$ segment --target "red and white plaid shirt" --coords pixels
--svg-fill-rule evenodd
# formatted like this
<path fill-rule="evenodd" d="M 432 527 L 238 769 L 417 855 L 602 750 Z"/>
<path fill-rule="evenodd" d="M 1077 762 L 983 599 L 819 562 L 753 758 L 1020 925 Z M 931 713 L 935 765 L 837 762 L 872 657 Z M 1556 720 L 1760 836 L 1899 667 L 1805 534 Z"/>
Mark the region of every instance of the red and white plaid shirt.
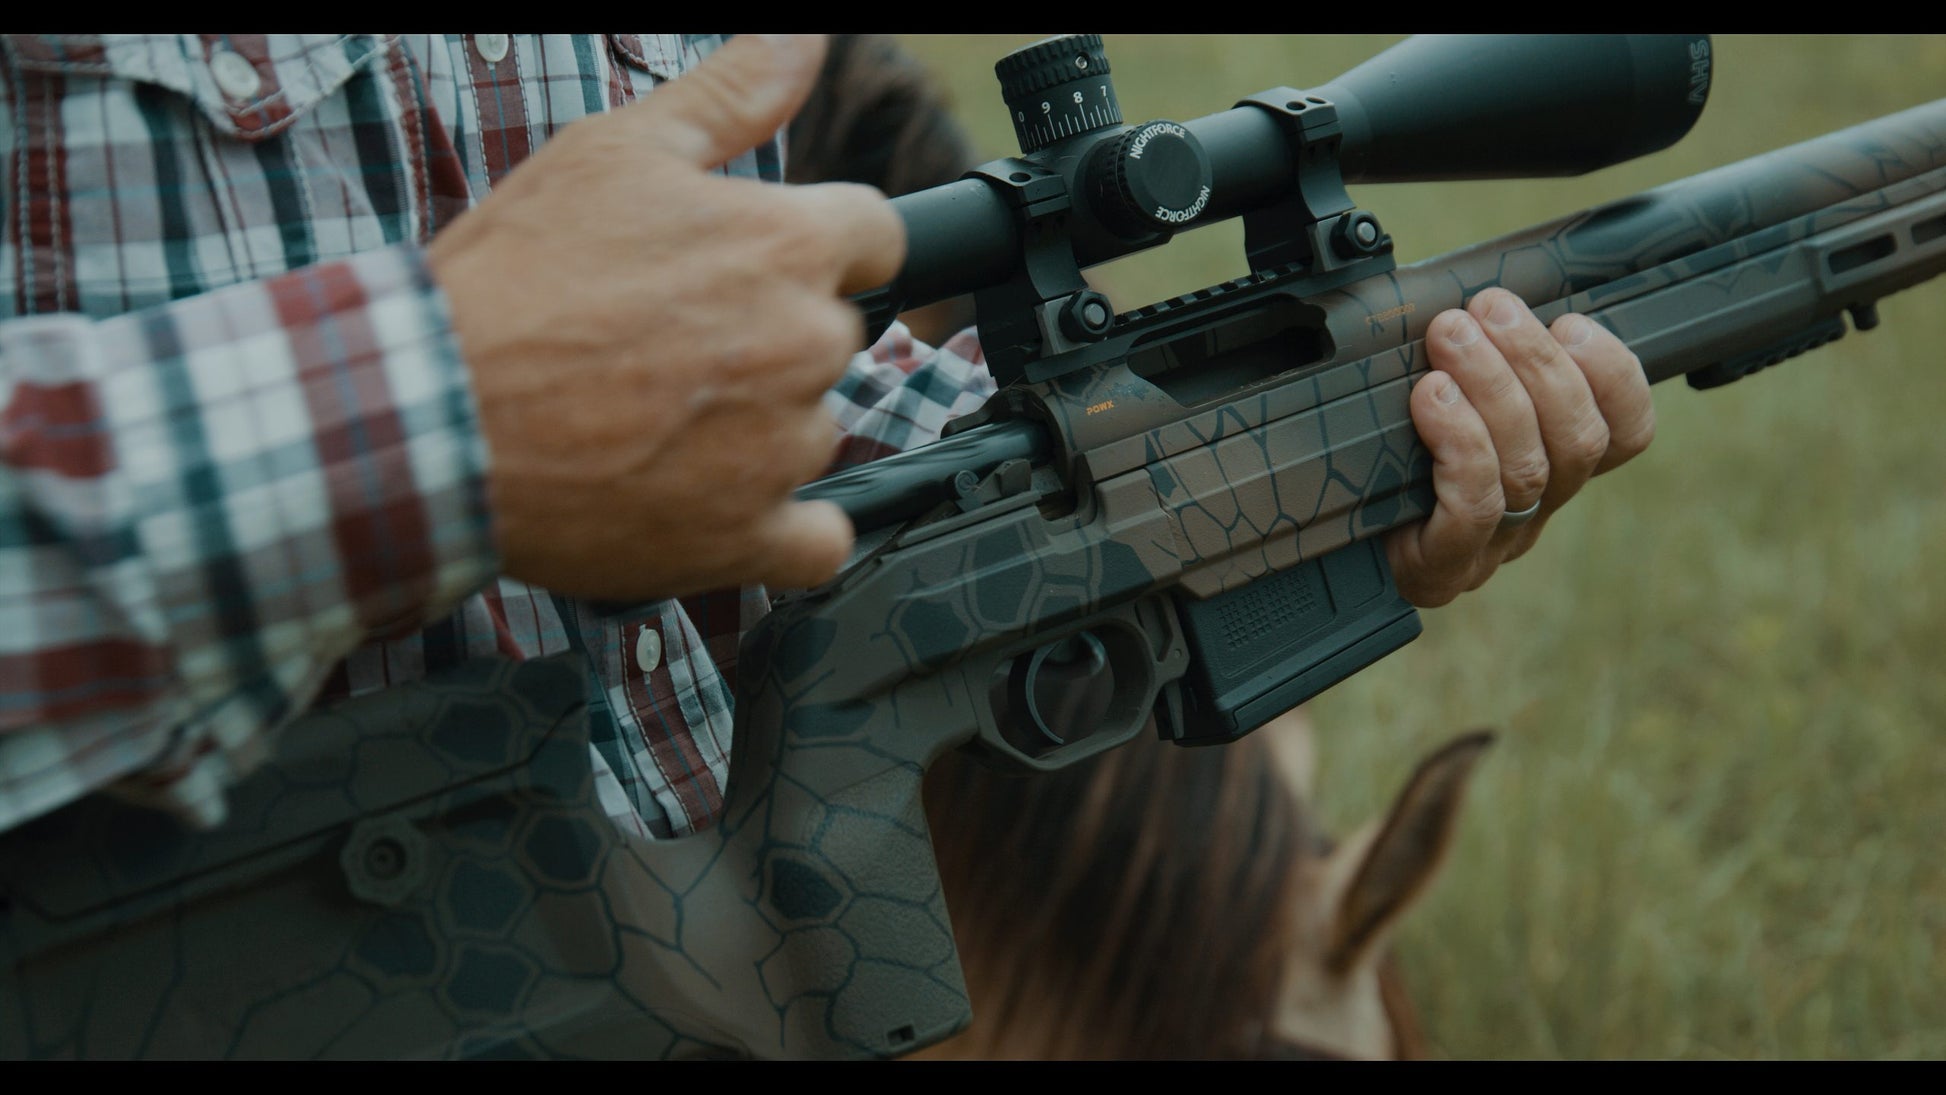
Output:
<path fill-rule="evenodd" d="M 173 809 L 206 826 L 223 819 L 223 789 L 264 758 L 267 734 L 321 700 L 367 693 L 478 656 L 536 657 L 580 649 L 589 663 L 598 782 L 611 815 L 655 836 L 705 828 L 720 809 L 732 729 L 732 680 L 738 639 L 769 603 L 761 588 L 686 598 L 616 619 L 496 574 L 484 478 L 489 459 L 443 298 L 424 268 L 422 246 L 563 125 L 626 104 L 701 60 L 717 37 L 621 35 L 13 35 L 0 37 L 0 216 L 0 829 L 102 788 Z M 836 464 L 853 464 L 933 439 L 948 418 L 972 410 L 992 388 L 969 335 L 935 354 L 896 328 L 853 365 L 826 402 L 848 434 Z M 729 173 L 782 177 L 775 143 L 728 164 Z"/>

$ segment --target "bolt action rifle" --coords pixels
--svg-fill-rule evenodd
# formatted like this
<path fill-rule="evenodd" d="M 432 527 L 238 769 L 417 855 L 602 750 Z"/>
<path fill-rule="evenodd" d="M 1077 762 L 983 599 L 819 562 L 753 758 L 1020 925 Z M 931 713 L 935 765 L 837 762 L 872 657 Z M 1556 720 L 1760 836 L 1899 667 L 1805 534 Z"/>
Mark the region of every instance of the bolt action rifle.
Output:
<path fill-rule="evenodd" d="M 1429 320 L 1491 285 L 1512 289 L 1546 322 L 1572 309 L 1608 326 L 1638 354 L 1650 378 L 1719 386 L 1874 322 L 1874 301 L 1946 270 L 1946 101 L 1936 102 L 1402 269 L 1376 217 L 1351 203 L 1345 183 L 1576 174 L 1666 146 L 1690 128 L 1709 90 L 1710 40 L 1681 36 L 1414 38 L 1319 89 L 1277 88 L 1195 121 L 1123 125 L 1098 38 L 1055 38 L 1013 53 L 998 68 L 1024 152 L 895 203 L 911 237 L 904 273 L 863 302 L 880 328 L 899 310 L 972 291 L 998 395 L 938 443 L 811 484 L 801 494 L 844 504 L 868 549 L 828 585 L 782 599 L 742 645 L 732 769 L 718 826 L 665 843 L 634 840 L 606 820 L 593 792 L 583 671 L 573 659 L 470 663 L 462 671 L 315 713 L 283 731 L 275 763 L 234 791 L 228 825 L 197 836 L 99 799 L 80 802 L 0 839 L 0 1056 L 892 1056 L 948 1037 L 971 1016 L 919 796 L 923 772 L 956 747 L 1029 771 L 1058 768 L 1154 731 L 1182 746 L 1227 743 L 1405 643 L 1420 631 L 1374 537 L 1431 511 L 1430 466 L 1407 411 Z M 1251 274 L 1119 316 L 1082 278 L 1084 268 L 1240 215 Z"/>

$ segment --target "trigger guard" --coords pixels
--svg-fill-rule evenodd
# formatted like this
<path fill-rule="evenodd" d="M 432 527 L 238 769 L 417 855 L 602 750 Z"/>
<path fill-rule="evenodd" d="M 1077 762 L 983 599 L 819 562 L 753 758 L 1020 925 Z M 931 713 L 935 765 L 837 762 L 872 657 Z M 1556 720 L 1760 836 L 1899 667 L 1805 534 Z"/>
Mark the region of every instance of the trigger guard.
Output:
<path fill-rule="evenodd" d="M 1009 676 L 1009 698 L 1013 710 L 1022 714 L 1029 722 L 1032 728 L 1053 745 L 1066 745 L 1069 740 L 1055 730 L 1040 710 L 1036 697 L 1035 685 L 1048 658 L 1065 643 L 1079 640 L 1084 642 L 1087 671 L 1072 682 L 1078 686 L 1097 677 L 1108 665 L 1107 649 L 1101 640 L 1090 631 L 1082 631 L 1072 636 L 1037 648 L 1026 660 L 1016 660 Z"/>
<path fill-rule="evenodd" d="M 1164 689 L 1181 679 L 1189 664 L 1189 650 L 1176 607 L 1166 595 L 1125 602 L 1006 649 L 968 667 L 967 684 L 977 688 L 978 731 L 968 750 L 985 761 L 1011 771 L 1056 771 L 1126 743 L 1156 725 L 1153 715 Z M 1037 675 L 1061 665 L 1061 651 L 1076 649 L 1067 643 L 1085 634 L 1093 641 L 1085 644 L 1083 656 L 1067 660 L 1066 669 L 1088 666 L 1095 683 L 1085 712 L 1059 726 L 1052 725 L 1040 705 L 1027 703 L 1029 682 L 1049 683 Z M 1099 681 L 1104 663 L 1111 680 Z"/>

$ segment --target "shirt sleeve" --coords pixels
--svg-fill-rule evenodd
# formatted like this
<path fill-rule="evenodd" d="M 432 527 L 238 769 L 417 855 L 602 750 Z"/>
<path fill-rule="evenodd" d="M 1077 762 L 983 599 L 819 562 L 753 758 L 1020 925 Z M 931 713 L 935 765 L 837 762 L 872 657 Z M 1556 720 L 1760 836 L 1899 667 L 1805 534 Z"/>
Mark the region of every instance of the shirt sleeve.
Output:
<path fill-rule="evenodd" d="M 303 711 L 336 663 L 366 638 L 414 628 L 441 616 L 496 572 L 485 486 L 486 449 L 448 311 L 416 248 L 402 245 L 100 321 L 62 314 L 0 322 L 0 828 L 9 827 L 102 787 L 212 826 L 223 819 L 223 788 L 264 758 L 266 731 Z"/>

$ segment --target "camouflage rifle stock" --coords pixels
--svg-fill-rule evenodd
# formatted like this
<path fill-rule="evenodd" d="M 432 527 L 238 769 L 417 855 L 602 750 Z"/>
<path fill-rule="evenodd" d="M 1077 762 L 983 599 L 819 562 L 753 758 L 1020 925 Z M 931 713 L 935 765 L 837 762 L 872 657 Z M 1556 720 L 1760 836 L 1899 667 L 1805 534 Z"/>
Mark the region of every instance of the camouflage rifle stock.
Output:
<path fill-rule="evenodd" d="M 1157 730 L 1184 745 L 1231 740 L 1418 634 L 1373 537 L 1429 511 L 1428 471 L 1406 404 L 1431 317 L 1496 284 L 1522 295 L 1544 321 L 1573 309 L 1607 324 L 1638 353 L 1651 378 L 1722 384 L 1873 321 L 1874 300 L 1946 271 L 1946 101 L 1936 102 L 1406 268 L 1393 269 L 1384 233 L 1344 195 L 1341 180 L 1582 171 L 1679 136 L 1708 81 L 1706 39 L 1678 36 L 1647 123 L 1617 122 L 1615 146 L 1557 150 L 1510 166 L 1451 136 L 1420 135 L 1437 156 L 1414 156 L 1377 84 L 1347 78 L 1310 93 L 1279 88 L 1213 117 L 1172 130 L 1107 123 L 897 204 L 912 228 L 907 274 L 872 302 L 880 315 L 962 291 L 980 292 L 982 335 L 1005 389 L 943 442 L 806 488 L 844 503 L 876 545 L 829 585 L 785 600 L 748 636 L 740 658 L 736 745 L 723 820 L 709 833 L 652 844 L 618 834 L 594 801 L 581 669 L 570 659 L 492 663 L 313 714 L 285 731 L 276 763 L 238 789 L 227 828 L 191 838 L 137 811 L 86 801 L 0 839 L 0 1056 L 890 1056 L 949 1036 L 970 1014 L 919 797 L 923 771 L 946 750 L 965 747 L 1026 769 L 1052 769 Z M 1233 214 L 1246 217 L 1252 276 L 1113 318 L 1079 280 L 1080 267 Z M 1175 162 L 1157 178 L 1091 156 L 1126 155 L 1145 132 L 1144 157 Z M 1067 88 L 1015 72 L 1025 107 Z M 1437 69 L 1452 53 L 1420 54 L 1386 65 Z M 1028 60 L 1067 62 L 1086 52 L 1057 45 Z"/>

